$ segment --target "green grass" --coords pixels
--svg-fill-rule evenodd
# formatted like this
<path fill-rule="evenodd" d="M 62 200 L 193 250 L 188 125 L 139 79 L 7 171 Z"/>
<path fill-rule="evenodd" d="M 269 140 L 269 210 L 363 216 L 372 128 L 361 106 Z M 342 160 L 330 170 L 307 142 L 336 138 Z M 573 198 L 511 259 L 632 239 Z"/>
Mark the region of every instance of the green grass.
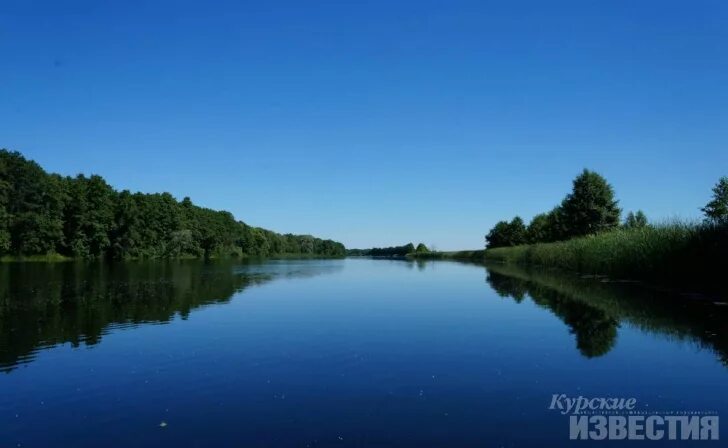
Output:
<path fill-rule="evenodd" d="M 619 229 L 596 235 L 558 242 L 489 249 L 485 251 L 485 260 L 554 268 L 586 274 L 607 276 L 614 279 L 641 280 L 660 284 L 697 286 L 725 288 L 723 278 L 728 271 L 728 228 L 690 223 L 675 222 L 637 229 Z"/>

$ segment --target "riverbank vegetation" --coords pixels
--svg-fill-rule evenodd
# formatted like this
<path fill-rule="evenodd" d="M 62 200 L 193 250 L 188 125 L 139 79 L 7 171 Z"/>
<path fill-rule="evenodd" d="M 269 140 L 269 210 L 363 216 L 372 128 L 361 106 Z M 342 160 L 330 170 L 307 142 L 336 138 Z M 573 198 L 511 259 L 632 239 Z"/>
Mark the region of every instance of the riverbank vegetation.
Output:
<path fill-rule="evenodd" d="M 574 182 L 573 191 L 551 212 L 537 216 L 526 226 L 518 216 L 510 221 L 500 221 L 486 236 L 487 247 L 484 256 L 486 260 L 550 267 L 588 274 L 603 275 L 615 278 L 640 280 L 680 286 L 695 285 L 725 289 L 720 280 L 728 269 L 728 178 L 722 178 L 713 190 L 713 199 L 702 209 L 705 215 L 704 222 L 670 222 L 650 225 L 642 211 L 628 214 L 624 223 L 620 223 L 620 212 L 611 186 L 598 174 L 585 170 Z"/>
<path fill-rule="evenodd" d="M 0 260 L 20 260 L 78 258 L 92 259 L 105 258 L 124 259 L 221 257 L 236 256 L 262 257 L 287 254 L 336 257 L 346 255 L 343 244 L 306 235 L 281 234 L 236 220 L 231 213 L 199 207 L 188 198 L 178 201 L 170 193 L 148 194 L 114 190 L 102 177 L 96 175 L 69 177 L 46 173 L 37 163 L 26 159 L 19 153 L 0 149 Z"/>
<path fill-rule="evenodd" d="M 728 252 L 728 238 L 725 226 L 676 222 L 634 229 L 621 228 L 599 234 L 558 242 L 495 248 L 486 250 L 484 255 L 487 260 L 562 269 L 586 274 L 603 275 L 618 279 L 631 279 L 678 286 L 724 287 L 723 277 L 728 270 L 726 259 Z"/>
<path fill-rule="evenodd" d="M 404 257 L 416 255 L 423 255 L 431 253 L 431 252 L 425 244 L 420 243 L 415 247 L 413 243 L 409 243 L 405 245 L 380 248 L 360 249 L 351 249 L 347 250 L 347 256 L 358 256 L 381 257 Z"/>

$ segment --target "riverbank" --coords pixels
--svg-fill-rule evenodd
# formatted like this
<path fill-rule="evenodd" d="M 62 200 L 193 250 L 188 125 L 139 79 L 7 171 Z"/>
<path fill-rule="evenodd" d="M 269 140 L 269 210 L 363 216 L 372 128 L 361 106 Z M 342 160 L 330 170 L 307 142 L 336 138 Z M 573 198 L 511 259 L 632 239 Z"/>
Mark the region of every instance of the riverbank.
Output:
<path fill-rule="evenodd" d="M 557 242 L 522 245 L 481 250 L 417 253 L 408 254 L 406 258 L 421 260 L 453 260 L 480 263 L 485 262 L 544 268 L 584 275 L 604 277 L 614 280 L 640 281 L 651 284 L 688 290 L 728 292 L 728 286 L 723 278 L 728 269 L 728 227 L 704 224 L 682 223 L 671 223 L 640 228 L 620 228 L 595 235 Z"/>
<path fill-rule="evenodd" d="M 197 257 L 190 255 L 184 255 L 173 257 L 129 257 L 121 259 L 94 258 L 76 257 L 70 257 L 54 253 L 43 255 L 15 256 L 7 255 L 0 257 L 0 263 L 46 263 L 69 262 L 77 262 L 112 261 L 116 262 L 135 261 L 165 261 L 188 260 L 263 260 L 267 259 L 274 260 L 278 259 L 282 260 L 309 259 L 335 259 L 346 258 L 343 256 L 318 254 L 294 253 L 271 254 L 264 256 L 243 255 L 225 256 Z"/>
<path fill-rule="evenodd" d="M 722 226 L 682 223 L 673 223 L 632 229 L 621 228 L 595 235 L 557 242 L 494 248 L 484 251 L 484 260 L 503 263 L 552 268 L 584 274 L 606 276 L 612 279 L 637 280 L 661 285 L 726 291 L 727 287 L 723 278 L 728 269 L 728 227 Z"/>

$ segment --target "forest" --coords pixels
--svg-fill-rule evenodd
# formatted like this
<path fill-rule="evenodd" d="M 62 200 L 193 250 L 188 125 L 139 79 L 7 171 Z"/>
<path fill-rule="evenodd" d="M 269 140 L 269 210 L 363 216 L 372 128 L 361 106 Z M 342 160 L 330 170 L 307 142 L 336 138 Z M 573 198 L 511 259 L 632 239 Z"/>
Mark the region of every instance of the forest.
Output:
<path fill-rule="evenodd" d="M 20 153 L 2 149 L 0 153 L 0 256 L 4 261 L 28 257 L 101 259 L 212 258 L 239 256 L 259 257 L 285 255 L 340 257 L 346 255 L 344 244 L 307 235 L 282 234 L 249 225 L 236 219 L 230 212 L 213 210 L 195 205 L 187 196 L 181 202 L 168 193 L 133 193 L 127 190 L 116 191 L 99 175 L 69 177 L 48 173 L 35 162 L 24 158 Z"/>

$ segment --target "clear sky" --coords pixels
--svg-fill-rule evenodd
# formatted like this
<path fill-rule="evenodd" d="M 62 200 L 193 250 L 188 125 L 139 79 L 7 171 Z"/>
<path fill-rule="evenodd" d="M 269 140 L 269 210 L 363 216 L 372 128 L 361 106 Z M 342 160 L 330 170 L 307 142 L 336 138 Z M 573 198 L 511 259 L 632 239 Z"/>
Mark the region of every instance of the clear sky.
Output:
<path fill-rule="evenodd" d="M 444 249 L 480 248 L 486 231 L 497 221 L 517 214 L 526 219 L 557 204 L 568 191 L 573 177 L 586 166 L 603 174 L 612 183 L 624 210 L 643 209 L 651 219 L 698 216 L 716 180 L 728 170 L 728 1 L 411 1 L 313 2 L 62 1 L 4 0 L 0 6 L 0 146 L 19 151 L 54 173 L 99 173 L 118 189 L 173 193 L 207 207 L 229 210 L 247 223 L 282 232 L 308 233 L 341 241 L 353 248 L 423 242 Z"/>

